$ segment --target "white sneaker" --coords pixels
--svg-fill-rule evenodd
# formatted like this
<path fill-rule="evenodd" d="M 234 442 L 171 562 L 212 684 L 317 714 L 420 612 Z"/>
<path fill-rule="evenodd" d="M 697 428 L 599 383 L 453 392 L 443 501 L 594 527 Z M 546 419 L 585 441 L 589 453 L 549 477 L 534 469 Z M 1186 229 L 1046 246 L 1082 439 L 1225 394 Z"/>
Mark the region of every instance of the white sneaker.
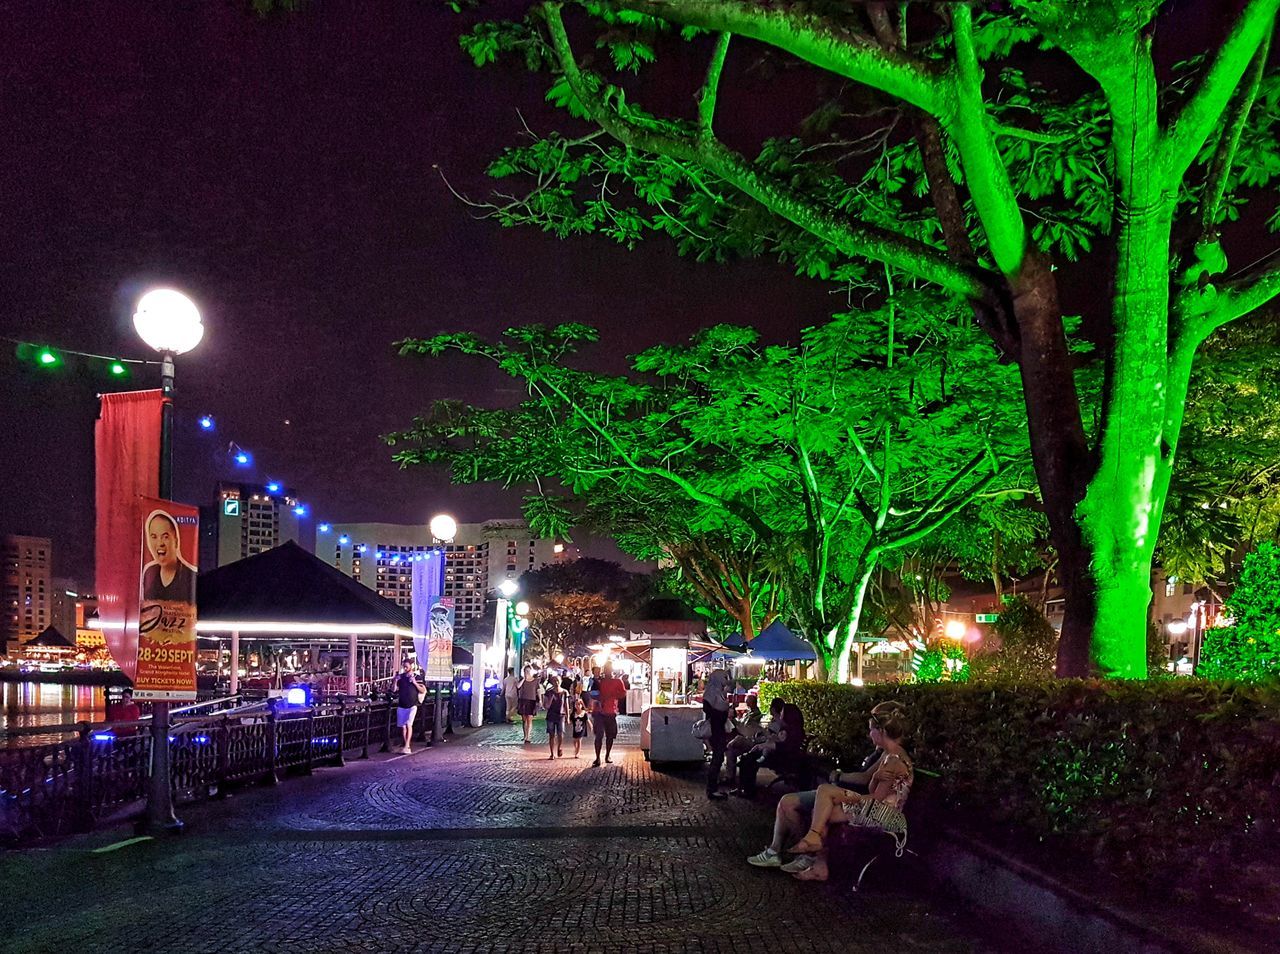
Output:
<path fill-rule="evenodd" d="M 756 867 L 771 868 L 782 867 L 781 854 L 768 847 L 759 853 L 748 858 L 748 863 Z"/>
<path fill-rule="evenodd" d="M 781 871 L 793 874 L 807 870 L 813 867 L 815 863 L 813 855 L 800 855 L 791 861 L 781 866 Z"/>
<path fill-rule="evenodd" d="M 407 747 L 405 747 L 403 751 L 404 756 L 405 755 L 411 755 L 412 753 L 412 749 Z"/>

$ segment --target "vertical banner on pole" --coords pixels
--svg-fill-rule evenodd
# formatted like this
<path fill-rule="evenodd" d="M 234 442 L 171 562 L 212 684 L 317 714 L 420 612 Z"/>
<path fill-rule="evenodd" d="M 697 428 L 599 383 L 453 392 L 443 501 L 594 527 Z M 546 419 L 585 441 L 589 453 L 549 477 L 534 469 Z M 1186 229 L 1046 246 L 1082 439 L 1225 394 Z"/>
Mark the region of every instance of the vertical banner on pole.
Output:
<path fill-rule="evenodd" d="M 153 498 L 141 497 L 141 569 L 138 585 L 140 602 L 137 659 L 134 681 L 135 698 L 172 701 L 194 701 L 197 697 L 196 670 L 196 588 L 198 541 L 198 508 Z"/>
<path fill-rule="evenodd" d="M 103 637 L 114 661 L 131 681 L 135 679 L 138 653 L 139 617 L 138 545 L 141 497 L 155 497 L 159 491 L 158 467 L 160 458 L 162 391 L 154 390 L 100 395 L 100 412 L 95 428 L 95 582 Z"/>
<path fill-rule="evenodd" d="M 430 551 L 412 563 L 411 596 L 415 652 L 419 665 L 423 667 L 425 680 L 429 682 L 452 682 L 452 650 L 455 615 L 454 598 L 444 596 L 445 556 L 444 551 Z"/>

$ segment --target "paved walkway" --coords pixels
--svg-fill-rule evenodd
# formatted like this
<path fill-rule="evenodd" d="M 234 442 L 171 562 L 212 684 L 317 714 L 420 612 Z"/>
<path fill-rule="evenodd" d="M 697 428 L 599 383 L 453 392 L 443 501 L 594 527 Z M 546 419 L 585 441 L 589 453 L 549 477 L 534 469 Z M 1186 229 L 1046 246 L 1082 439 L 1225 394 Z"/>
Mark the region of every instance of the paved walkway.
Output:
<path fill-rule="evenodd" d="M 545 746 L 523 746 L 516 727 L 489 727 L 408 757 L 384 755 L 267 788 L 247 788 L 222 801 L 184 808 L 188 831 L 180 838 L 138 843 L 95 854 L 129 833 L 101 833 L 45 850 L 0 855 L 0 951 L 369 952 L 753 952 L 977 952 L 986 950 L 935 905 L 888 889 L 853 898 L 844 885 L 800 884 L 781 873 L 748 867 L 743 859 L 767 841 L 768 810 L 736 800 L 709 804 L 694 773 L 677 776 L 652 771 L 635 746 L 635 719 L 626 719 L 613 764 L 592 769 L 589 758 L 548 761 Z"/>

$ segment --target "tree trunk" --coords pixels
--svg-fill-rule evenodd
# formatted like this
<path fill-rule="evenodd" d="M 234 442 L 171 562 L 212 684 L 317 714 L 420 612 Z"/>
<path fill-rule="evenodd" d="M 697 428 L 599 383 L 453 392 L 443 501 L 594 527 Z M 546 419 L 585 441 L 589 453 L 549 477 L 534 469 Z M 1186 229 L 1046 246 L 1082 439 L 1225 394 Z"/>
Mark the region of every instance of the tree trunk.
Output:
<path fill-rule="evenodd" d="M 1059 642 L 1057 674 L 1064 677 L 1085 676 L 1089 673 L 1090 645 L 1095 608 L 1093 589 L 1087 570 L 1089 559 L 1075 514 L 1094 466 L 1086 439 L 1053 274 L 1040 254 L 1031 253 L 1014 288 L 1013 311 L 1019 328 L 1019 368 L 1026 402 L 1031 449 L 1053 545 L 1058 554 L 1066 597 L 1064 623 Z"/>
<path fill-rule="evenodd" d="M 863 569 L 855 584 L 855 593 L 848 620 L 842 628 L 843 634 L 837 638 L 835 680 L 841 683 L 848 683 L 851 677 L 850 666 L 853 646 L 858 641 L 860 621 L 868 587 L 875 570 L 875 562 L 869 562 Z"/>

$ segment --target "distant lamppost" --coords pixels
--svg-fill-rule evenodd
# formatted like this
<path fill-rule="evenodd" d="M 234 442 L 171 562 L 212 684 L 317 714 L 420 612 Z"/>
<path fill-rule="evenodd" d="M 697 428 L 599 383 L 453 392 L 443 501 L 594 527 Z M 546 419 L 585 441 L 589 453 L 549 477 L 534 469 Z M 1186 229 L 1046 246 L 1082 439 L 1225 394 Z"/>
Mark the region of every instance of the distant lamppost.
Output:
<path fill-rule="evenodd" d="M 506 676 L 506 668 L 514 668 L 510 650 L 511 630 L 509 619 L 512 598 L 519 592 L 518 584 L 514 580 L 505 579 L 497 585 L 498 597 L 495 627 L 501 627 L 502 633 L 502 647 L 500 679 Z"/>
<path fill-rule="evenodd" d="M 161 442 L 159 466 L 159 497 L 170 501 L 173 495 L 172 450 L 172 403 L 175 375 L 175 357 L 190 351 L 202 340 L 204 330 L 199 311 L 191 300 L 181 293 L 171 289 L 157 289 L 143 294 L 133 318 L 135 328 L 142 341 L 161 354 L 161 387 L 163 399 L 161 410 Z M 181 831 L 182 822 L 174 815 L 171 790 L 171 755 L 169 743 L 170 703 L 158 700 L 153 703 L 152 732 L 152 770 L 145 825 L 152 833 Z"/>
<path fill-rule="evenodd" d="M 440 546 L 440 575 L 441 591 L 436 597 L 443 597 L 443 587 L 447 566 L 447 555 L 445 547 L 453 541 L 457 532 L 457 522 L 452 516 L 443 513 L 432 516 L 428 525 L 434 543 Z M 434 685 L 434 716 L 431 733 L 431 742 L 435 743 L 443 737 L 445 723 L 442 702 L 442 685 L 437 681 Z M 452 659 L 449 659 L 449 666 L 452 673 Z M 431 607 L 426 607 L 429 615 Z"/>

